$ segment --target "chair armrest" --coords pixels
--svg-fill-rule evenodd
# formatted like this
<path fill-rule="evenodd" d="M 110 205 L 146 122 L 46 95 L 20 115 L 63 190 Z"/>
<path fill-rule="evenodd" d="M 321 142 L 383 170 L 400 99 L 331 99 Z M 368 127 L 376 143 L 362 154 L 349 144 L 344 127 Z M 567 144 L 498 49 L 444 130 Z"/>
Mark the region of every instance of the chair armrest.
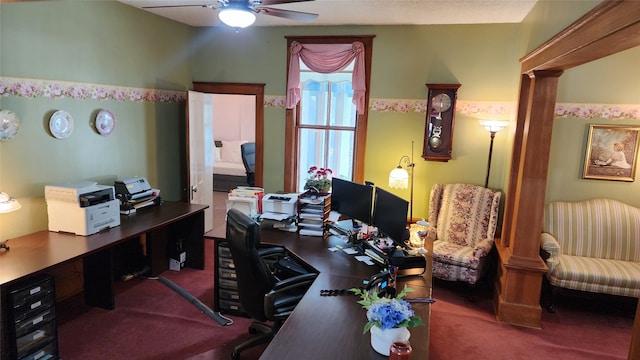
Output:
<path fill-rule="evenodd" d="M 485 256 L 490 252 L 493 246 L 494 240 L 491 238 L 487 238 L 478 242 L 474 248 L 474 256 L 478 258 Z"/>
<path fill-rule="evenodd" d="M 315 273 L 309 273 L 289 278 L 278 282 L 274 284 L 273 288 L 269 293 L 265 294 L 264 305 L 265 316 L 270 319 L 284 319 L 291 313 L 297 304 L 304 295 L 318 275 Z"/>
<path fill-rule="evenodd" d="M 274 257 L 272 258 L 277 259 L 284 256 L 287 250 L 283 247 L 277 246 L 275 247 L 267 247 L 258 249 L 258 253 L 260 257 L 264 259 Z"/>
<path fill-rule="evenodd" d="M 549 268 L 549 272 L 551 272 L 559 262 L 559 256 L 561 253 L 561 249 L 559 243 L 555 237 L 548 233 L 543 232 L 541 235 L 541 248 L 548 256 L 546 260 L 547 265 Z"/>
<path fill-rule="evenodd" d="M 292 289 L 297 287 L 303 284 L 311 284 L 315 280 L 318 275 L 317 273 L 310 273 L 306 274 L 299 275 L 276 282 L 273 286 L 272 292 L 277 291 L 284 291 Z"/>

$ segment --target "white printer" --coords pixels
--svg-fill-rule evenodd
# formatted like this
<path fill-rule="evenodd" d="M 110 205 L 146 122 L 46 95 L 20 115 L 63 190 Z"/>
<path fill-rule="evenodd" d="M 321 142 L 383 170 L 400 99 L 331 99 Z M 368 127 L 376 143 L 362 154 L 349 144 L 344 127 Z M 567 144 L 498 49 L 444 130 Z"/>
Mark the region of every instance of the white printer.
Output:
<path fill-rule="evenodd" d="M 115 197 L 115 191 L 113 186 L 100 185 L 95 182 L 85 181 L 86 182 L 67 183 L 45 186 L 45 198 L 47 205 L 49 231 L 68 232 L 84 236 L 93 234 L 105 229 L 120 226 L 120 202 Z"/>

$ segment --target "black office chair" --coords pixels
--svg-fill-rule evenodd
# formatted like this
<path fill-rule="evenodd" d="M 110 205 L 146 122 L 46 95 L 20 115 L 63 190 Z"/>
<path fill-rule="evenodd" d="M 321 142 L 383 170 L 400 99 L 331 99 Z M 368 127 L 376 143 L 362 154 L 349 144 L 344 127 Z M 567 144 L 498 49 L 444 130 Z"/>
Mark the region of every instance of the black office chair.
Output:
<path fill-rule="evenodd" d="M 284 254 L 284 248 L 273 248 L 259 249 L 260 240 L 259 225 L 238 209 L 230 209 L 227 214 L 226 237 L 234 262 L 238 289 L 239 300 L 243 310 L 256 320 L 249 328 L 249 333 L 262 332 L 260 336 L 251 339 L 235 347 L 231 359 L 238 359 L 241 351 L 250 347 L 270 341 L 305 293 L 318 274 L 308 273 L 283 279 L 278 278 L 264 259 L 277 253 Z M 272 321 L 274 325 L 270 326 L 265 321 Z"/>
<path fill-rule="evenodd" d="M 241 145 L 241 153 L 244 166 L 246 171 L 247 183 L 251 186 L 255 186 L 255 142 L 249 142 Z"/>

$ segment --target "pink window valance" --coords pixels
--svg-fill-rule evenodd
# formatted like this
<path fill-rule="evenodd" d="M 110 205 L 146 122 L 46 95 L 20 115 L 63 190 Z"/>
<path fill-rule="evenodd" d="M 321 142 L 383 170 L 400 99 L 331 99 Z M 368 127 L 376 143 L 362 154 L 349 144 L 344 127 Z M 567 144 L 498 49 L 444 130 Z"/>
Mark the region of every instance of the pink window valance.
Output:
<path fill-rule="evenodd" d="M 304 44 L 294 41 L 291 45 L 287 90 L 286 108 L 290 109 L 296 106 L 300 100 L 301 96 L 300 83 L 300 60 L 312 70 L 319 73 L 330 73 L 339 71 L 345 68 L 355 59 L 354 67 L 352 75 L 352 86 L 354 91 L 353 102 L 356 106 L 358 114 L 364 113 L 365 105 L 365 94 L 366 90 L 365 79 L 364 52 L 364 44 L 361 42 L 355 42 L 351 44 Z"/>

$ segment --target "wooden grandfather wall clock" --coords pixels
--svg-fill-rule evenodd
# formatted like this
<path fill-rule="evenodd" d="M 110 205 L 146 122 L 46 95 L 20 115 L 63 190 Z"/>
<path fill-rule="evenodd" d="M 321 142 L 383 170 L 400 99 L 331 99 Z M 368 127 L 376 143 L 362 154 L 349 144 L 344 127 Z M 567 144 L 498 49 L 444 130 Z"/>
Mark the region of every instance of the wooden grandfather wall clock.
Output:
<path fill-rule="evenodd" d="M 455 112 L 455 103 L 457 96 L 457 91 L 461 84 L 425 84 L 428 88 L 427 116 L 426 117 L 425 132 L 422 157 L 426 160 L 433 161 L 441 161 L 445 162 L 451 159 L 452 148 L 453 128 Z"/>

